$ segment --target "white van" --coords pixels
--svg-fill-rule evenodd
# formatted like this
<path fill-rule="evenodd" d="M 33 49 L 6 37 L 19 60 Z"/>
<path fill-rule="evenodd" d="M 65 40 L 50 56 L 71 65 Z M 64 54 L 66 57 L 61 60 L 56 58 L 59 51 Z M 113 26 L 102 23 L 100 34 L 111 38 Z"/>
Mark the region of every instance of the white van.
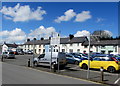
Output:
<path fill-rule="evenodd" d="M 62 52 L 52 52 L 52 61 L 51 60 L 51 52 L 47 52 L 44 54 L 40 54 L 38 57 L 34 58 L 34 66 L 42 65 L 46 66 L 50 66 L 51 62 L 52 62 L 52 66 L 53 68 L 53 64 L 56 69 L 58 65 L 58 60 L 59 58 L 59 63 L 60 67 L 65 67 L 66 65 L 66 54 Z"/>

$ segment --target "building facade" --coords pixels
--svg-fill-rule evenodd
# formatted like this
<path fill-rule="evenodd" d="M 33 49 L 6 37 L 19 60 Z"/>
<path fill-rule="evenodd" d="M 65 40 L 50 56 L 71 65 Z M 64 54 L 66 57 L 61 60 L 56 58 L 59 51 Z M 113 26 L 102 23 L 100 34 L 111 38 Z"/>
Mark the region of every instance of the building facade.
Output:
<path fill-rule="evenodd" d="M 11 50 L 12 51 L 16 51 L 17 47 L 19 46 L 15 44 L 16 43 L 12 44 L 4 43 L 2 46 L 2 52 L 6 52 Z"/>
<path fill-rule="evenodd" d="M 71 40 L 70 37 L 67 38 L 60 38 L 60 47 L 55 46 L 53 47 L 53 51 L 56 52 L 60 51 L 61 52 L 65 52 L 69 53 L 74 52 L 82 53 L 84 52 L 88 53 L 89 51 L 88 47 L 89 49 L 88 43 L 89 43 L 86 39 L 86 37 L 73 37 Z M 90 48 L 90 52 L 103 52 L 101 53 L 108 54 L 112 53 L 119 54 L 120 52 L 120 42 L 119 42 L 120 40 L 106 40 L 96 41 L 92 40 L 91 43 Z M 51 49 L 50 44 L 50 39 L 46 39 L 42 40 L 28 41 L 25 43 L 24 42 L 23 49 L 25 52 L 29 50 L 33 50 L 34 46 L 35 48 L 35 52 L 36 54 L 40 54 L 44 53 L 46 49 L 46 45 L 50 47 L 49 48 L 48 50 L 50 50 Z"/>
<path fill-rule="evenodd" d="M 60 45 L 58 48 L 57 46 L 55 47 L 54 45 L 53 50 L 55 52 L 61 51 L 59 52 L 65 52 L 69 53 L 74 52 L 83 53 L 84 52 L 88 53 L 89 51 L 88 50 L 88 46 L 84 46 L 83 43 L 85 42 L 86 38 L 87 37 L 74 37 L 70 39 L 70 37 L 66 38 L 60 38 Z M 48 45 L 49 45 L 49 51 L 51 49 L 50 44 L 50 39 L 47 39 L 43 40 L 36 40 L 32 41 L 34 40 L 30 41 L 28 41 L 23 45 L 23 49 L 26 53 L 28 50 L 33 50 L 33 47 L 35 49 L 35 53 L 37 54 L 41 54 L 45 52 L 45 46 Z M 95 46 L 91 46 L 91 52 L 96 52 L 96 47 Z"/>

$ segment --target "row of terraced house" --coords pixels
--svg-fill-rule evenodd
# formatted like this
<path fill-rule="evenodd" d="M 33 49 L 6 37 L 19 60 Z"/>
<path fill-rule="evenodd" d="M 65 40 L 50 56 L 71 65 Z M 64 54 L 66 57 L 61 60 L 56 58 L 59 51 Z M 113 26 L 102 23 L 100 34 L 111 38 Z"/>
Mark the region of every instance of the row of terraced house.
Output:
<path fill-rule="evenodd" d="M 88 49 L 88 43 L 89 43 L 87 39 L 86 41 L 86 37 L 74 37 L 72 38 L 68 37 L 66 38 L 60 38 L 60 52 L 68 52 L 68 53 L 73 52 L 84 53 L 82 52 L 87 53 L 89 52 Z M 93 39 L 91 41 L 90 52 L 101 52 L 106 54 L 113 53 L 120 53 L 120 40 L 105 40 L 97 41 Z M 50 43 L 50 39 L 41 39 L 43 40 L 38 40 L 32 41 L 34 40 L 28 41 L 25 43 L 24 42 L 23 49 L 24 51 L 33 50 L 33 46 L 35 45 L 35 53 L 37 54 L 41 54 L 45 52 L 45 46 L 48 45 L 49 47 Z M 54 50 L 56 52 L 58 52 L 58 47 L 54 47 L 53 51 Z"/>
<path fill-rule="evenodd" d="M 70 53 L 70 52 L 87 53 L 89 52 L 88 49 L 88 43 L 89 43 L 87 39 L 86 41 L 86 37 L 74 37 L 72 38 L 69 37 L 65 38 L 60 38 L 60 52 L 66 52 Z M 115 53 L 120 54 L 120 40 L 103 40 L 97 41 L 93 39 L 92 41 L 91 39 L 90 52 L 100 52 L 107 54 L 111 53 Z M 43 39 L 39 40 L 31 40 L 27 41 L 23 44 L 22 45 L 18 45 L 18 47 L 13 47 L 17 49 L 18 48 L 24 49 L 22 50 L 25 52 L 26 52 L 30 50 L 33 50 L 33 46 L 35 50 L 36 55 L 37 54 L 41 54 L 45 52 L 45 46 L 49 46 L 50 44 L 50 39 Z M 54 52 L 58 52 L 58 47 L 54 47 L 53 50 Z M 5 43 L 2 48 L 4 49 L 4 47 L 5 47 L 9 44 Z"/>

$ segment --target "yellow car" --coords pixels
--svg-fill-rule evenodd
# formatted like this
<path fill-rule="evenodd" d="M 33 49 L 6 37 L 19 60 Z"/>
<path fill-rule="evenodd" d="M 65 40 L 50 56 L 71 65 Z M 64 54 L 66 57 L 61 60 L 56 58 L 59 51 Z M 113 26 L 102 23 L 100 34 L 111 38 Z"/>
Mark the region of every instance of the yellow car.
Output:
<path fill-rule="evenodd" d="M 102 67 L 103 67 L 103 69 L 108 71 L 112 73 L 117 71 L 120 70 L 120 60 L 118 60 L 114 57 L 95 57 L 91 60 L 90 61 L 90 68 L 99 69 Z M 83 60 L 83 61 L 79 63 L 79 66 L 83 69 L 88 69 L 88 60 Z"/>

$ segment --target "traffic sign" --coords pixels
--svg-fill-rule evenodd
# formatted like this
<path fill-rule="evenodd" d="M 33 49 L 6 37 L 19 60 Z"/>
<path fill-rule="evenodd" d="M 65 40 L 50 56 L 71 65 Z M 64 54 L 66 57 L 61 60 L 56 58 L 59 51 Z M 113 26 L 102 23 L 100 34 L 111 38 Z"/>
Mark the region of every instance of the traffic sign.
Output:
<path fill-rule="evenodd" d="M 55 38 L 51 38 L 50 45 L 56 46 L 55 45 L 59 46 L 60 44 L 60 37 L 53 37 Z"/>

